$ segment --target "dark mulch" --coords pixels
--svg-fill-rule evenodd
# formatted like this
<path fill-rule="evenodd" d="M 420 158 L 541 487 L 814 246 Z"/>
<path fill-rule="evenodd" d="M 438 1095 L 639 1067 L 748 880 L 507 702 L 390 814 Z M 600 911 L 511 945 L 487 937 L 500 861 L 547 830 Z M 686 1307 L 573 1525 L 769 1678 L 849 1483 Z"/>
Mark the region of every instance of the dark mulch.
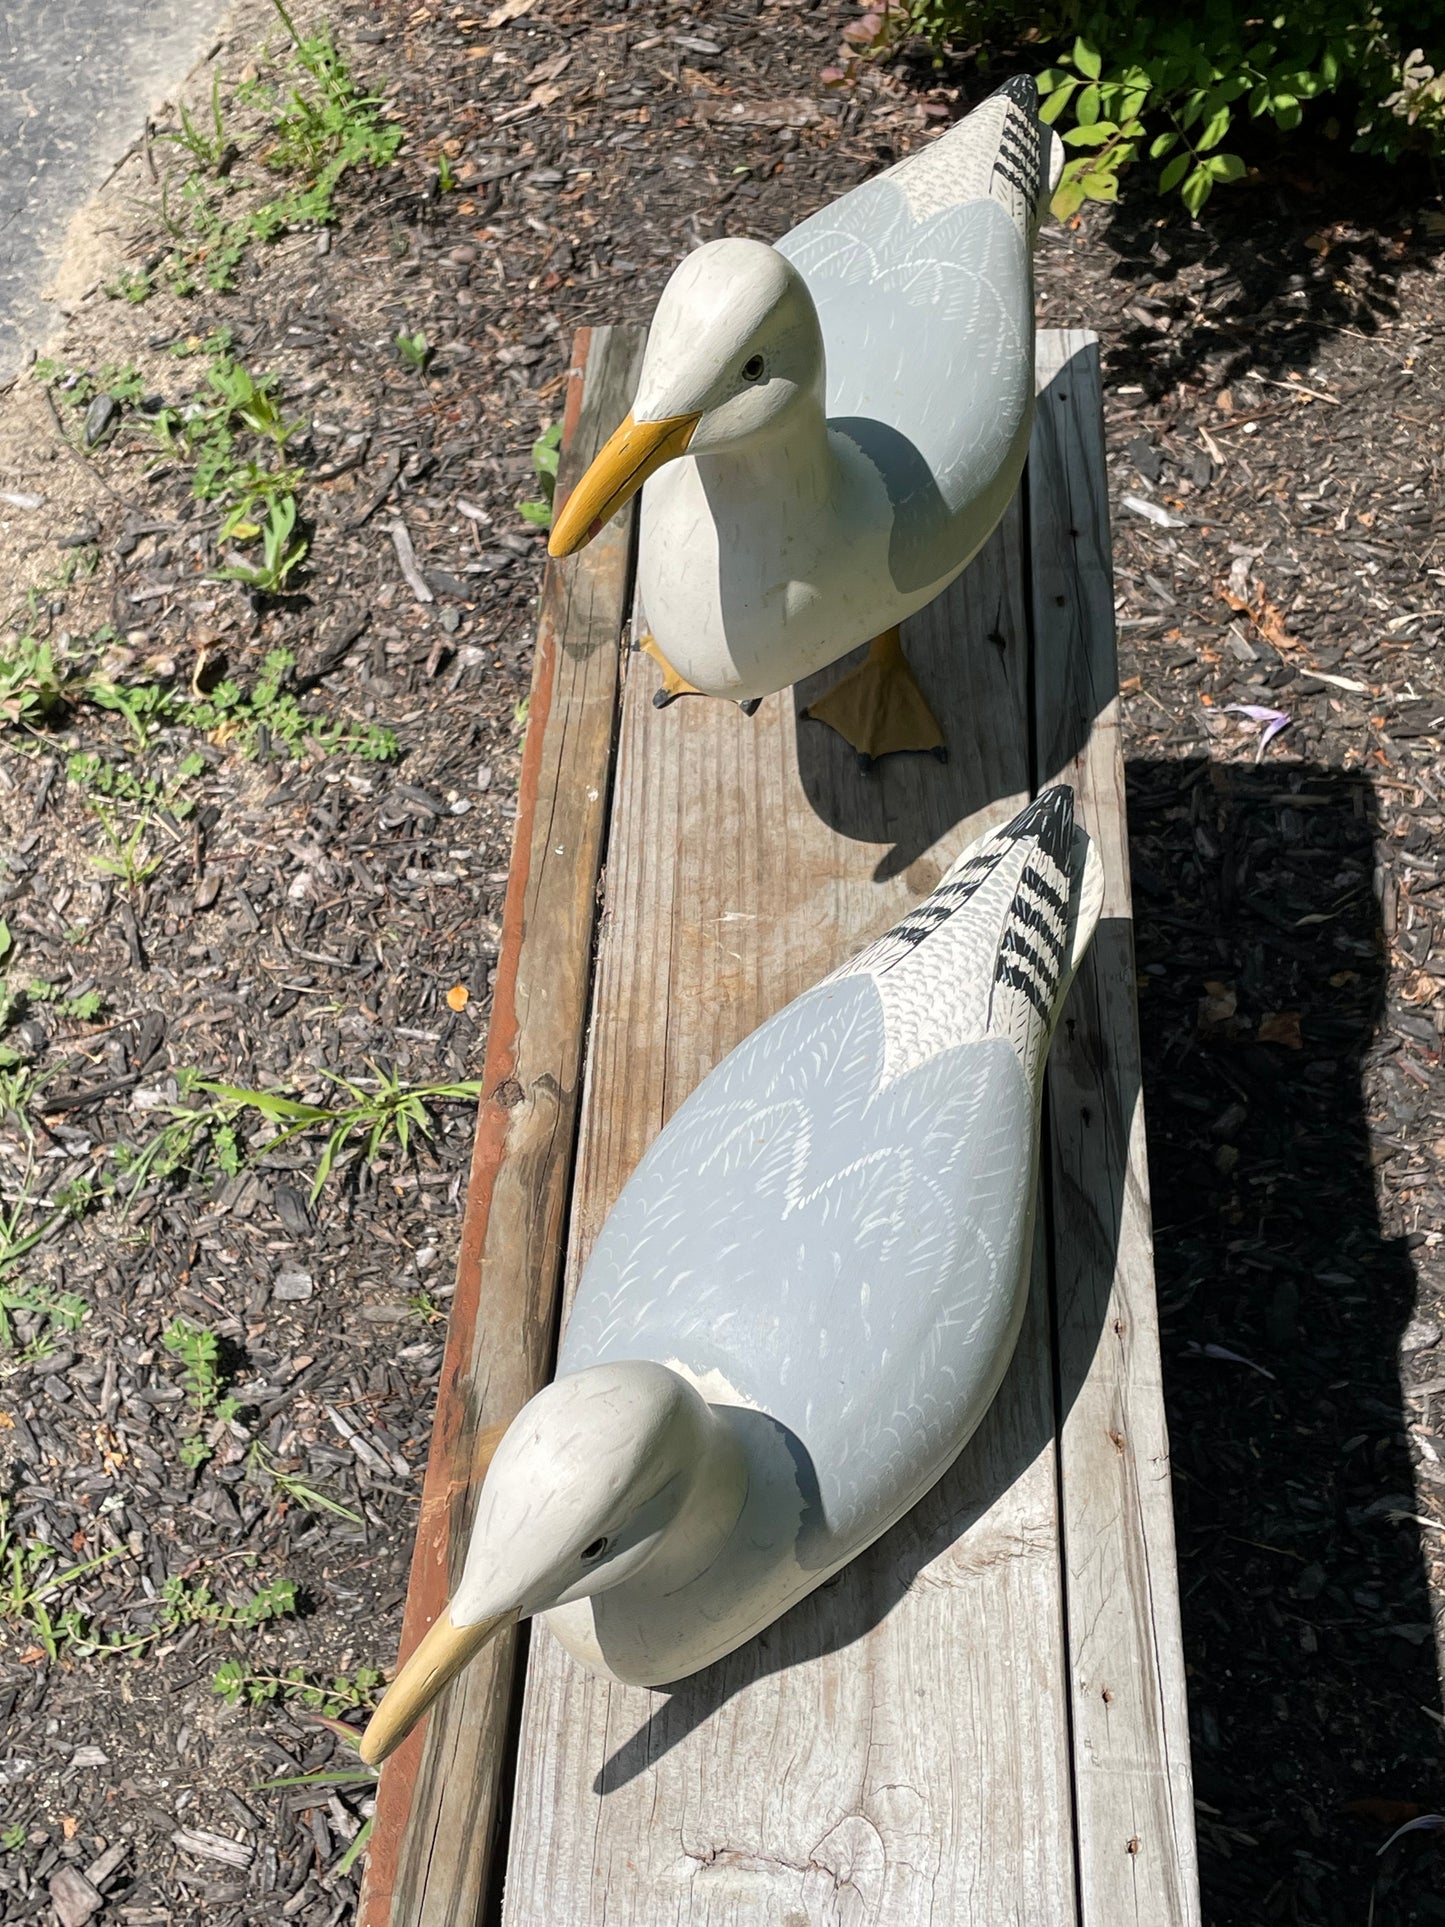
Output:
<path fill-rule="evenodd" d="M 1442 1918 L 1430 1835 L 1374 1857 L 1394 1825 L 1440 1800 L 1438 1391 L 1441 1089 L 1434 903 L 1445 876 L 1439 430 L 1441 268 L 1411 183 L 1375 174 L 1296 182 L 1278 169 L 1212 204 L 1205 229 L 1141 203 L 1040 241 L 1040 319 L 1094 325 L 1105 339 L 1149 1130 L 1208 1922 L 1364 1923 L 1377 1873 L 1376 1927 Z M 556 410 L 575 323 L 645 318 L 673 261 L 711 234 L 775 234 L 969 104 L 953 77 L 917 67 L 833 97 L 819 90 L 846 8 L 571 6 L 482 30 L 456 10 L 386 4 L 341 16 L 359 65 L 383 75 L 410 137 L 399 168 L 353 190 L 327 253 L 306 236 L 265 255 L 230 298 L 82 308 L 60 353 L 75 365 L 134 358 L 172 398 L 184 378 L 152 343 L 223 320 L 252 368 L 276 369 L 311 422 L 313 570 L 304 601 L 261 611 L 198 581 L 214 543 L 179 474 L 147 476 L 123 435 L 90 466 L 59 450 L 50 418 L 18 389 L 0 413 L 0 489 L 47 495 L 45 510 L 0 513 L 8 576 L 24 585 L 54 576 L 57 538 L 93 528 L 96 577 L 40 600 L 54 634 L 115 623 L 135 672 L 190 679 L 201 658 L 250 683 L 266 649 L 292 650 L 300 699 L 317 714 L 394 727 L 400 761 L 205 742 L 192 819 L 152 833 L 166 866 L 138 889 L 96 873 L 97 823 L 63 764 L 72 748 L 125 760 L 125 726 L 93 709 L 0 751 L 7 831 L 1 894 L 20 972 L 105 996 L 94 1024 L 37 1014 L 28 1047 L 64 1110 L 42 1112 L 36 1146 L 49 1181 L 94 1165 L 98 1146 L 145 1139 L 185 1067 L 324 1096 L 327 1071 L 449 1083 L 479 1074 L 511 822 L 541 544 L 516 517 L 534 434 Z M 211 1167 L 57 1231 L 32 1265 L 36 1281 L 85 1298 L 90 1315 L 43 1360 L 0 1362 L 0 1481 L 17 1528 L 107 1564 L 67 1591 L 98 1632 L 137 1637 L 159 1624 L 154 1598 L 178 1575 L 232 1600 L 290 1578 L 301 1609 L 248 1634 L 198 1624 L 122 1657 L 47 1659 L 28 1631 L 0 1659 L 0 1811 L 29 1838 L 0 1861 L 0 1920 L 90 1904 L 71 1876 L 89 1867 L 111 1918 L 326 1924 L 348 1916 L 357 1876 L 336 1871 L 366 1789 L 254 1791 L 259 1780 L 333 1764 L 333 1739 L 295 1704 L 231 1710 L 210 1685 L 222 1661 L 325 1677 L 391 1661 L 428 1426 L 469 1141 L 467 1107 L 441 1104 L 415 1156 L 354 1163 L 308 1206 L 315 1150 L 296 1143 L 237 1178 Z M 188 1403 L 161 1333 L 177 1314 L 217 1332 L 240 1411 L 197 1471 L 180 1460 Z M 292 1500 L 257 1465 L 253 1443 L 363 1523 Z M 425 386 L 399 365 L 391 340 L 404 325 L 438 350 Z M 419 602 L 400 574 L 390 526 L 403 522 L 435 599 Z M 1254 762 L 1258 726 L 1229 703 L 1285 710 L 1292 723 Z M 195 733 L 170 731 L 146 765 L 171 770 Z M 7 1187 L 25 1154 L 14 1119 L 5 1133 Z M 240 71 L 252 18 L 221 63 Z M 434 191 L 439 152 L 461 185 Z"/>
<path fill-rule="evenodd" d="M 1126 209 L 1043 245 L 1044 313 L 1088 320 L 1104 342 L 1148 1130 L 1206 1919 L 1214 1927 L 1281 1921 L 1359 1927 L 1383 1927 L 1445 1919 L 1434 1836 L 1421 1832 L 1376 1858 L 1395 1826 L 1442 1804 L 1437 1620 L 1445 1602 L 1437 1403 L 1442 1377 L 1442 989 L 1438 887 L 1445 878 L 1445 529 L 1435 397 L 1445 370 L 1445 265 L 1418 181 L 1340 166 L 1309 182 L 1278 169 L 1210 208 L 1207 228 Z M 1256 762 L 1264 723 L 1232 705 L 1291 717 Z"/>

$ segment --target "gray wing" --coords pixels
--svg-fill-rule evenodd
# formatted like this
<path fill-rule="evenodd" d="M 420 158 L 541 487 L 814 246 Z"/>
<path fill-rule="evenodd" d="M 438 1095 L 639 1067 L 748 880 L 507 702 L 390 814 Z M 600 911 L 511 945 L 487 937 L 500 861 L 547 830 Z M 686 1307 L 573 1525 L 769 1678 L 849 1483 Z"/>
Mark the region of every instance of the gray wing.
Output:
<path fill-rule="evenodd" d="M 987 196 L 917 217 L 897 179 L 882 175 L 800 225 L 776 245 L 802 272 L 816 303 L 825 342 L 829 425 L 855 442 L 881 471 L 895 507 L 894 578 L 903 589 L 927 586 L 959 563 L 959 523 L 966 518 L 980 545 L 1006 507 L 1021 468 L 1033 406 L 1033 296 L 1031 250 L 1001 202 Z"/>
<path fill-rule="evenodd" d="M 706 1079 L 650 1148 L 608 1219 L 583 1274 L 558 1369 L 631 1356 L 678 1360 L 699 1374 L 718 1369 L 741 1394 L 788 1427 L 812 1459 L 818 1499 L 798 1551 L 805 1564 L 825 1564 L 830 1546 L 867 1540 L 941 1472 L 986 1409 L 1012 1350 L 1026 1289 L 1036 1110 L 1014 1053 L 1002 1039 L 959 1046 L 885 1084 L 883 1015 L 873 980 L 857 977 L 817 986 L 753 1034 Z"/>

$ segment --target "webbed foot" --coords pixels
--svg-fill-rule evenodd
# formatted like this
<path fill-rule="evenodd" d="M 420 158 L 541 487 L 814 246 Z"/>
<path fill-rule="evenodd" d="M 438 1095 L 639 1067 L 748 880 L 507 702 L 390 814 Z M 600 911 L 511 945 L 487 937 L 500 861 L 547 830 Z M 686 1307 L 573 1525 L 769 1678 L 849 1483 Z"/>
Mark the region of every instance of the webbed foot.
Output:
<path fill-rule="evenodd" d="M 929 753 L 946 762 L 947 752 L 941 730 L 918 685 L 902 651 L 898 627 L 893 627 L 874 639 L 863 662 L 843 676 L 829 691 L 806 707 L 801 714 L 834 728 L 858 753 L 861 768 L 868 769 L 880 756 L 908 751 Z"/>
<path fill-rule="evenodd" d="M 660 709 L 665 708 L 681 696 L 702 693 L 675 670 L 662 653 L 651 633 L 646 631 L 638 640 L 638 648 L 652 658 L 662 670 L 662 685 L 654 693 L 652 699 L 654 706 Z"/>

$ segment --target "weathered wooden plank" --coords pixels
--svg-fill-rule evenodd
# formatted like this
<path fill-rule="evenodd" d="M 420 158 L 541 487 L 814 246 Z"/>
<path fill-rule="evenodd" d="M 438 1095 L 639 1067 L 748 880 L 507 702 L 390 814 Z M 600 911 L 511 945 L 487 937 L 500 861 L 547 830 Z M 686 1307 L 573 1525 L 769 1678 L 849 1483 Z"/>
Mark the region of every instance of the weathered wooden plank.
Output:
<path fill-rule="evenodd" d="M 1071 1668 L 1082 1927 L 1195 1927 L 1199 1916 L 1188 1733 L 1142 1110 L 1107 496 L 1097 342 L 1090 334 L 1063 331 L 1040 336 L 1040 407 L 1028 474 L 1039 772 L 1071 781 L 1107 866 L 1104 915 L 1051 1055 L 1048 1098 L 1051 1255 L 1059 1367 L 1066 1624 Z"/>
<path fill-rule="evenodd" d="M 662 1927 L 823 1927 L 827 1923 L 1058 1927 L 1074 1918 L 1074 1876 L 1046 1289 L 1035 1289 L 1015 1369 L 969 1452 L 922 1506 L 840 1577 L 739 1653 L 670 1694 L 626 1689 L 587 1677 L 543 1630 L 533 1636 L 504 1901 L 505 1927 Z M 794 716 L 810 689 L 771 699 L 751 722 L 721 704 L 688 700 L 661 714 L 651 707 L 652 668 L 633 659 L 626 692 L 568 1268 L 574 1283 L 605 1213 L 651 1137 L 707 1070 L 746 1033 L 924 894 L 967 838 L 1011 813 L 1028 790 L 1031 730 L 1021 520 L 1015 511 L 954 592 L 908 628 L 904 641 L 955 752 L 949 767 L 909 757 L 863 779 L 839 740 Z"/>
<path fill-rule="evenodd" d="M 607 811 L 617 712 L 619 649 L 629 594 L 632 525 L 625 516 L 588 549 L 581 563 L 547 570 L 542 596 L 517 820 L 462 1243 L 402 1638 L 404 1657 L 437 1614 L 458 1574 L 472 1509 L 473 1466 L 487 1429 L 506 1422 L 549 1375 L 592 960 L 597 879 Z M 476 1927 L 491 1870 L 504 1741 L 517 1671 L 515 1641 L 509 1634 L 472 1665 L 383 1770 L 360 1917 L 362 1927 Z M 637 328 L 599 328 L 578 334 L 568 389 L 560 484 L 565 490 L 624 414 L 634 391 L 643 337 Z"/>

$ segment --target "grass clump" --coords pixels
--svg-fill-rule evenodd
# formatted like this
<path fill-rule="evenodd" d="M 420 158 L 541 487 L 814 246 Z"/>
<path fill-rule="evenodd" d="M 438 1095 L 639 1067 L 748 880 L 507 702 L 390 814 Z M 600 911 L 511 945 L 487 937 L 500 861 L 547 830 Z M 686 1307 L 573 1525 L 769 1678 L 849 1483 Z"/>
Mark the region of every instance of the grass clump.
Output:
<path fill-rule="evenodd" d="M 204 286 L 217 293 L 232 290 L 238 268 L 249 248 L 296 230 L 330 225 L 338 219 L 337 190 L 349 169 L 384 167 L 393 160 L 404 136 L 401 127 L 382 118 L 381 99 L 358 84 L 327 26 L 303 36 L 280 0 L 272 0 L 289 39 L 289 51 L 268 78 L 256 77 L 236 89 L 235 104 L 264 114 L 263 161 L 268 175 L 285 177 L 285 190 L 254 201 L 237 213 L 229 211 L 240 190 L 260 183 L 239 178 L 235 166 L 238 147 L 226 125 L 218 76 L 214 76 L 208 125 L 182 108 L 179 128 L 164 134 L 192 163 L 174 196 L 169 178 L 162 186 L 160 217 L 173 243 L 158 272 L 172 293 L 185 298 Z M 146 298 L 119 286 L 114 291 L 128 299 Z"/>
<path fill-rule="evenodd" d="M 412 1087 L 404 1085 L 392 1070 L 372 1064 L 373 1078 L 357 1082 L 330 1070 L 321 1073 L 345 1095 L 345 1101 L 332 1106 L 309 1103 L 283 1094 L 203 1081 L 198 1086 L 238 1109 L 251 1109 L 279 1127 L 266 1148 L 273 1151 L 304 1133 L 325 1133 L 311 1192 L 312 1203 L 319 1197 L 338 1160 L 350 1145 L 356 1159 L 370 1164 L 392 1142 L 404 1157 L 410 1149 L 413 1131 L 428 1137 L 434 1133 L 429 1106 L 449 1102 L 476 1102 L 482 1089 L 479 1081 Z"/>

